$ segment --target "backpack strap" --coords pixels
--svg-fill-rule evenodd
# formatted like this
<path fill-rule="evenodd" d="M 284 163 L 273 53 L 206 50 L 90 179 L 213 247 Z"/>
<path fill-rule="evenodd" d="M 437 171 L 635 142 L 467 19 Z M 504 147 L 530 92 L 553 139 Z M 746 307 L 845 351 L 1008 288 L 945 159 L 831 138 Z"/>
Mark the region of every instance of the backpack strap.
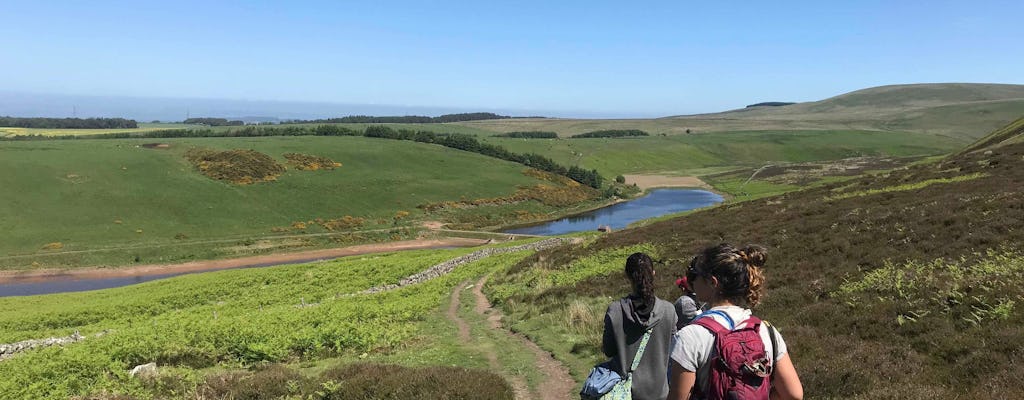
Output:
<path fill-rule="evenodd" d="M 735 324 L 731 317 L 726 313 L 720 310 L 710 310 L 702 313 L 696 317 L 692 323 L 698 322 L 698 320 L 715 315 L 719 316 L 726 320 L 728 324 L 727 331 L 731 331 L 735 328 Z M 721 324 L 717 324 L 717 320 L 715 324 L 721 326 Z M 714 320 L 712 317 L 710 320 Z"/>
<path fill-rule="evenodd" d="M 769 336 L 771 343 L 773 356 L 771 360 L 771 365 L 773 366 L 770 379 L 774 380 L 775 373 L 775 369 L 774 367 L 779 357 L 777 338 L 777 331 L 775 327 L 767 321 L 762 321 L 766 326 L 768 330 Z"/>
<path fill-rule="evenodd" d="M 637 352 L 634 357 L 633 361 L 628 374 L 630 374 L 637 369 L 645 351 L 645 348 L 649 340 L 652 330 L 653 329 L 647 329 L 644 334 L 640 342 Z"/>

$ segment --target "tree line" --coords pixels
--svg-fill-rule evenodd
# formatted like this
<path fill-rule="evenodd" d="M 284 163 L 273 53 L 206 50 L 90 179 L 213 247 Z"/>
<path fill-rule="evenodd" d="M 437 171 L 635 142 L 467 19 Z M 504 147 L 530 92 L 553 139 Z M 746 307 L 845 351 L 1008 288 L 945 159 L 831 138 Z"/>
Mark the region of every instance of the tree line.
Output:
<path fill-rule="evenodd" d="M 139 132 L 120 132 L 107 134 L 46 136 L 40 135 L 19 135 L 0 138 L 0 140 L 55 140 L 151 138 L 243 137 L 292 136 L 361 136 L 397 140 L 404 140 L 435 144 L 460 150 L 467 151 L 522 164 L 527 166 L 567 177 L 582 184 L 595 188 L 601 188 L 605 179 L 595 169 L 587 170 L 576 166 L 568 167 L 557 164 L 554 160 L 535 153 L 518 154 L 499 146 L 480 142 L 475 136 L 464 134 L 438 133 L 427 131 L 416 131 L 405 129 L 394 129 L 381 125 L 369 126 L 363 131 L 335 125 L 319 125 L 315 126 L 248 126 L 237 129 L 218 131 L 207 129 L 174 129 Z"/>
<path fill-rule="evenodd" d="M 648 133 L 641 130 L 633 129 L 627 130 L 601 130 L 588 132 L 571 136 L 570 138 L 605 138 L 628 137 L 650 136 Z"/>
<path fill-rule="evenodd" d="M 244 122 L 240 120 L 229 120 L 222 118 L 198 117 L 200 118 L 189 118 L 183 121 L 183 123 L 188 124 L 195 124 L 211 126 L 239 126 L 244 125 Z"/>
<path fill-rule="evenodd" d="M 34 118 L 8 117 L 0 117 L 0 126 L 7 127 L 33 128 L 48 129 L 109 129 L 138 128 L 137 121 L 121 118 Z"/>
<path fill-rule="evenodd" d="M 291 120 L 282 122 L 282 124 L 336 123 L 441 123 L 497 119 L 508 119 L 513 117 L 486 112 L 479 112 L 475 113 L 469 113 L 447 114 L 436 117 L 422 116 L 370 116 L 360 115 L 326 119 L 304 120 Z"/>
<path fill-rule="evenodd" d="M 492 135 L 492 137 L 520 138 L 539 139 L 557 139 L 559 135 L 555 132 L 545 131 L 518 131 L 514 132 L 510 132 Z"/>

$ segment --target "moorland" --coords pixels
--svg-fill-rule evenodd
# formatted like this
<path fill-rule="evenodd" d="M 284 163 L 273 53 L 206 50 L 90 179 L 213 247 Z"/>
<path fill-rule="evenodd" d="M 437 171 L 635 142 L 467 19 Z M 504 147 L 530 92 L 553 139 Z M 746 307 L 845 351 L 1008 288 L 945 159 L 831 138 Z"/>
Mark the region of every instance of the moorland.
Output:
<path fill-rule="evenodd" d="M 264 233 L 352 235 L 363 229 L 386 232 L 377 240 L 424 235 L 418 226 L 429 219 L 481 230 L 510 224 L 514 217 L 485 220 L 490 215 L 556 215 L 572 208 L 601 205 L 616 174 L 695 175 L 730 197 L 723 205 L 653 220 L 611 234 L 581 233 L 554 249 L 490 253 L 475 249 L 445 249 L 357 256 L 327 262 L 197 274 L 101 291 L 0 299 L 0 344 L 80 333 L 75 343 L 24 351 L 0 361 L 0 397 L 23 398 L 509 398 L 566 398 L 598 361 L 603 307 L 629 290 L 620 270 L 623 258 L 634 251 L 646 251 L 662 261 L 656 281 L 660 298 L 675 298 L 673 281 L 690 255 L 705 245 L 724 241 L 768 245 L 768 296 L 756 313 L 781 327 L 809 398 L 1017 398 L 1023 395 L 1014 375 L 1021 358 L 1024 252 L 1019 221 L 1023 220 L 1024 86 L 951 84 L 872 88 L 813 103 L 757 107 L 718 114 L 639 120 L 508 119 L 451 123 L 387 124 L 390 129 L 468 134 L 517 154 L 536 153 L 562 165 L 597 171 L 606 177 L 599 194 L 581 201 L 473 201 L 509 197 L 529 187 L 588 188 L 561 175 L 534 172 L 523 164 L 427 143 L 360 136 L 229 137 L 8 140 L 0 142 L 5 170 L 3 207 L 5 242 L 27 238 L 3 252 L 70 268 L 90 264 L 131 265 L 129 253 L 103 258 L 43 257 L 53 242 L 84 250 L 125 243 L 141 246 L 226 238 L 228 245 L 257 247 Z M 272 179 L 240 183 L 203 174 L 222 158 L 189 157 L 189 150 L 259 152 L 283 167 L 264 169 Z M 382 291 L 371 291 L 456 259 L 463 261 L 448 274 Z M 610 129 L 639 129 L 648 137 L 568 139 L 573 134 Z M 183 252 L 155 246 L 145 257 L 225 257 L 226 253 Z M 502 132 L 556 131 L 560 139 L 493 137 Z M 160 370 L 142 378 L 128 374 L 134 366 L 154 362 Z M 315 160 L 335 168 L 299 169 L 289 159 Z M 381 125 L 337 124 L 356 133 Z M 39 268 L 19 262 L 3 262 L 8 269 Z M 484 250 L 535 241 L 490 244 Z"/>

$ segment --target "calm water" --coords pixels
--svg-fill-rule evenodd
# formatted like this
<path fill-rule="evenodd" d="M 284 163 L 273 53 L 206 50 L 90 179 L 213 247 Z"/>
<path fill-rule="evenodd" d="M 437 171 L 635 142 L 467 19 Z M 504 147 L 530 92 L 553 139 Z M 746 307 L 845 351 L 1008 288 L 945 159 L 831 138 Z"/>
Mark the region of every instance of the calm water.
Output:
<path fill-rule="evenodd" d="M 15 296 L 22 296 L 57 293 L 86 291 L 119 287 L 186 274 L 207 272 L 209 271 L 195 271 L 193 272 L 183 272 L 153 275 L 140 275 L 124 277 L 99 278 L 87 279 L 76 278 L 70 275 L 62 276 L 58 275 L 41 282 L 33 282 L 0 284 L 0 297 Z M 273 263 L 258 263 L 230 268 L 218 269 L 220 270 L 233 269 L 256 268 L 280 265 L 297 264 L 331 260 L 348 256 L 339 256 L 337 257 L 321 257 Z M 445 249 L 458 248 L 451 246 L 437 246 L 428 248 L 439 249 Z"/>
<path fill-rule="evenodd" d="M 592 231 L 603 225 L 608 225 L 614 230 L 623 229 L 631 223 L 645 219 L 708 206 L 722 202 L 723 198 L 717 194 L 703 190 L 685 189 L 656 189 L 646 196 L 635 200 L 620 203 L 607 207 L 570 217 L 537 225 L 517 228 L 504 231 L 506 233 L 544 235 L 556 235 L 584 231 Z"/>

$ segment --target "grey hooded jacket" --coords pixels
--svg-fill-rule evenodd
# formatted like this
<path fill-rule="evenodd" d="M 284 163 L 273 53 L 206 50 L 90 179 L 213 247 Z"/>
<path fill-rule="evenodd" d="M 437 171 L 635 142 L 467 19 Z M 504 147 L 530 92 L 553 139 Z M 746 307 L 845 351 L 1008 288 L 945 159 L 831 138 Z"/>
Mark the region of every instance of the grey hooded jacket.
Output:
<path fill-rule="evenodd" d="M 654 399 L 662 400 L 668 396 L 667 370 L 672 337 L 676 329 L 677 316 L 673 304 L 657 298 L 654 305 L 641 304 L 637 298 L 627 297 L 613 303 L 609 306 L 604 320 L 603 351 L 611 359 L 610 366 L 624 378 L 639 347 L 640 341 L 645 331 L 651 327 L 652 332 L 643 356 L 637 368 L 633 373 L 632 392 L 633 399 L 641 400 Z"/>

